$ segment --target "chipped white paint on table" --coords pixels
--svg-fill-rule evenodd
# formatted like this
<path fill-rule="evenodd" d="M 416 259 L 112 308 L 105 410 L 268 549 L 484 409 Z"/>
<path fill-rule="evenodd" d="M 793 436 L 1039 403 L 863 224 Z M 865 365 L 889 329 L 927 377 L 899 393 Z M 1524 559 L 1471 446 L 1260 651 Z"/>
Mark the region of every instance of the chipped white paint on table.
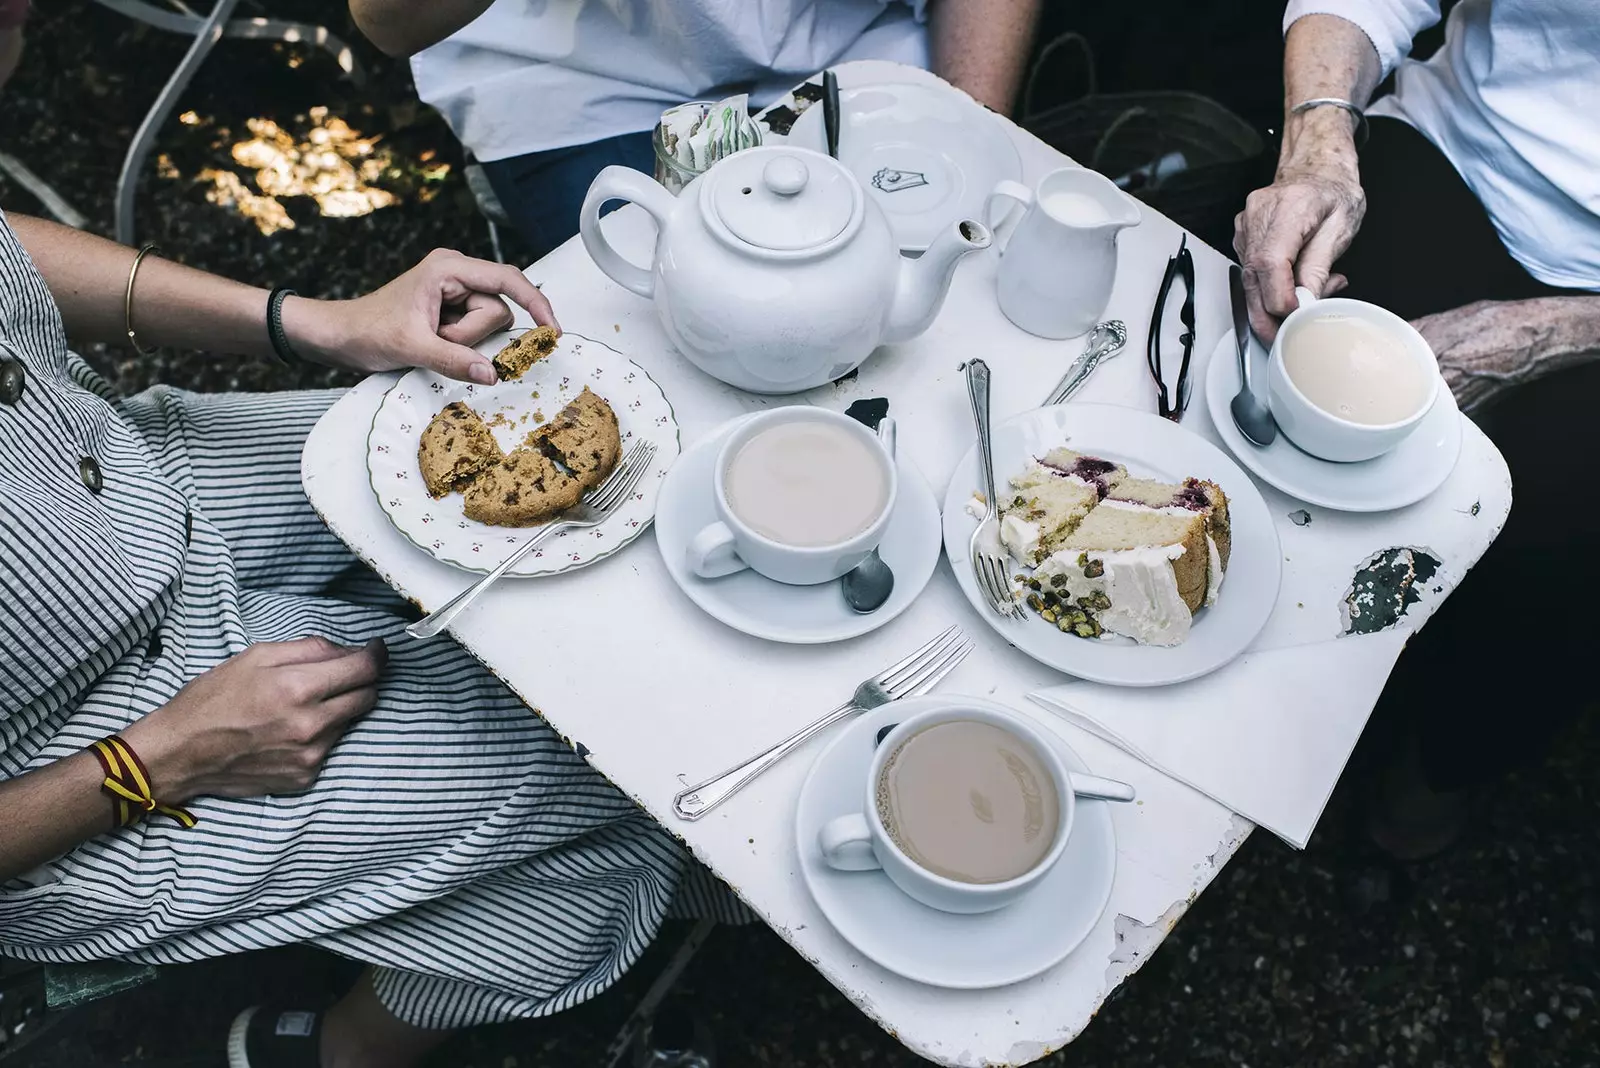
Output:
<path fill-rule="evenodd" d="M 680 787 L 744 758 L 837 704 L 858 682 L 957 620 L 979 645 L 942 689 L 986 696 L 1038 712 L 1023 696 L 1062 678 L 1015 651 L 974 616 L 944 562 L 920 599 L 899 619 L 871 635 L 830 647 L 790 647 L 746 637 L 705 616 L 671 583 L 651 537 L 590 568 L 553 578 L 505 581 L 459 620 L 454 635 L 574 744 L 583 744 L 593 765 L 684 841 L 807 960 L 909 1048 L 938 1063 L 967 1066 L 1026 1064 L 1073 1040 L 1116 986 L 1141 965 L 1252 831 L 1250 822 L 1069 724 L 1054 724 L 1097 773 L 1132 782 L 1141 800 L 1113 809 L 1119 860 L 1112 901 L 1092 934 L 1065 962 L 1033 980 L 995 991 L 947 992 L 900 979 L 863 958 L 833 932 L 802 886 L 791 832 L 794 800 L 819 740 L 697 824 L 675 819 L 669 803 Z M 980 354 L 992 365 L 995 421 L 1037 405 L 1083 344 L 1035 339 L 1005 321 L 993 300 L 995 257 L 981 253 L 962 262 L 943 313 L 926 336 L 876 353 L 853 380 L 787 399 L 738 393 L 699 373 L 669 349 L 648 303 L 606 280 L 575 238 L 526 271 L 551 299 L 565 328 L 611 343 L 651 371 L 675 407 L 686 446 L 732 416 L 787 402 L 842 408 L 858 397 L 887 397 L 900 426 L 899 446 L 941 491 L 973 437 L 967 397 L 958 364 Z M 1403 545 L 1426 547 L 1443 562 L 1436 584 L 1449 589 L 1484 552 L 1510 509 L 1509 472 L 1492 444 L 1468 422 L 1459 467 L 1442 489 L 1416 506 L 1378 516 L 1344 515 L 1313 508 L 1309 527 L 1287 519 L 1300 505 L 1271 489 L 1263 489 L 1278 521 L 1286 561 L 1279 604 L 1256 648 L 1325 641 L 1340 630 L 1339 606 L 1356 569 L 1376 550 Z M 379 400 L 395 375 L 366 380 L 328 411 L 308 441 L 302 466 L 306 492 L 332 529 L 396 588 L 428 609 L 439 605 L 477 577 L 436 562 L 405 540 L 383 516 L 367 481 L 366 436 Z M 1106 316 L 1122 318 L 1131 329 L 1127 352 L 1102 367 L 1079 396 L 1153 411 L 1153 392 L 1143 360 L 1145 328 L 1166 259 L 1178 247 L 1179 227 L 1146 207 L 1141 225 L 1121 234 L 1119 272 Z M 1216 441 L 1202 397 L 1206 361 L 1231 323 L 1224 256 L 1192 239 L 1197 275 L 1194 397 L 1183 425 Z M 604 220 L 610 240 L 638 262 L 647 262 L 653 230 L 643 211 L 627 207 Z M 1068 161 L 1029 134 L 1007 124 L 1031 181 Z M 1393 632 L 1364 639 L 1371 673 L 1388 673 L 1404 637 Z M 842 68 L 845 83 L 933 76 L 884 64 Z M 1403 625 L 1418 626 L 1436 601 L 1424 600 Z"/>

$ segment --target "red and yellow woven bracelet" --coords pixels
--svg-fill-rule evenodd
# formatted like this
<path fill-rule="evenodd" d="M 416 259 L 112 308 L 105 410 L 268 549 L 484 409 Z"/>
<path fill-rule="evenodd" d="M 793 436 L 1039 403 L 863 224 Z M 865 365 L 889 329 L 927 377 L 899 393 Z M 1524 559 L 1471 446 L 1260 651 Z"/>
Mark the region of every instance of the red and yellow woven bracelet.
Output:
<path fill-rule="evenodd" d="M 184 808 L 162 804 L 153 795 L 149 771 L 130 747 L 118 736 L 114 735 L 93 743 L 91 747 L 106 774 L 101 789 L 112 797 L 113 829 L 126 826 L 152 812 L 169 816 L 186 828 L 196 826 L 197 818 Z"/>

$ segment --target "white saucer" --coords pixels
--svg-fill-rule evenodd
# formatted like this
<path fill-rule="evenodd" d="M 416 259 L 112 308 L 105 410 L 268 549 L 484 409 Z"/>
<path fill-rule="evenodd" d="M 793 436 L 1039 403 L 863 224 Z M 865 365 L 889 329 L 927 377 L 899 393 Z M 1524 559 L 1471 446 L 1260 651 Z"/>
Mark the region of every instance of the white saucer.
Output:
<path fill-rule="evenodd" d="M 884 211 L 901 249 L 924 250 L 945 227 L 965 219 L 983 221 L 985 200 L 1001 180 L 1020 181 L 1022 170 L 1017 150 L 996 117 L 957 90 L 920 83 L 900 83 L 841 88 L 840 97 L 839 157 Z M 823 107 L 820 103 L 806 109 L 795 122 L 788 137 L 792 143 L 826 153 Z"/>
<path fill-rule="evenodd" d="M 1077 678 L 1113 685 L 1154 686 L 1182 682 L 1219 669 L 1244 651 L 1264 627 L 1278 601 L 1282 562 L 1276 526 L 1259 489 L 1236 463 L 1209 441 L 1156 414 L 1110 405 L 1074 402 L 1021 413 L 993 427 L 992 442 L 997 486 L 1024 469 L 1029 462 L 1059 445 L 1124 464 L 1133 476 L 1177 482 L 1191 476 L 1217 482 L 1228 496 L 1233 549 L 1217 602 L 1197 612 L 1187 641 L 1172 647 L 1140 645 L 1125 636 L 1090 640 L 1063 633 L 1030 611 L 1021 621 L 1002 617 L 992 609 L 977 588 L 969 558 L 969 541 L 979 521 L 965 509 L 981 486 L 976 443 L 955 468 L 944 503 L 945 547 L 959 586 L 980 617 L 1010 643 L 1042 663 Z M 1013 574 L 1026 571 L 1013 560 Z"/>
<path fill-rule="evenodd" d="M 922 591 L 938 564 L 941 537 L 938 505 L 926 481 L 912 463 L 904 457 L 898 458 L 899 486 L 896 506 L 880 547 L 880 555 L 895 573 L 895 584 L 889 600 L 875 612 L 862 615 L 847 607 L 838 582 L 809 586 L 782 585 L 749 570 L 718 579 L 702 579 L 689 570 L 686 560 L 687 543 L 705 526 L 717 520 L 712 488 L 713 470 L 719 445 L 746 416 L 728 422 L 686 450 L 676 461 L 663 482 L 656 505 L 656 541 L 672 579 L 695 604 L 720 621 L 751 636 L 792 644 L 819 644 L 852 638 L 882 627 L 903 612 Z"/>
<path fill-rule="evenodd" d="M 1389 453 L 1357 464 L 1323 461 L 1300 450 L 1281 434 L 1264 450 L 1247 441 L 1233 422 L 1229 405 L 1240 384 L 1234 336 L 1229 332 L 1219 342 L 1212 355 L 1206 381 L 1206 405 L 1220 437 L 1238 460 L 1259 478 L 1283 492 L 1309 504 L 1348 512 L 1375 512 L 1396 509 L 1419 501 L 1438 489 L 1454 470 L 1461 449 L 1462 419 L 1449 388 L 1440 388 L 1436 403 L 1414 432 Z M 1264 403 L 1268 353 L 1254 337 L 1251 342 L 1252 378 Z"/>
<path fill-rule="evenodd" d="M 956 915 L 932 909 L 903 894 L 882 872 L 841 872 L 826 865 L 817 846 L 818 831 L 831 819 L 861 809 L 864 784 L 878 730 L 897 721 L 902 712 L 891 703 L 853 720 L 817 759 L 800 791 L 796 817 L 797 845 L 803 879 L 824 915 L 845 940 L 878 965 L 913 981 L 951 989 L 984 989 L 1009 985 L 1035 976 L 1063 960 L 1092 932 L 1107 905 L 1114 881 L 1117 851 L 1109 802 L 1078 799 L 1070 843 L 1057 866 L 1030 894 L 1004 909 L 981 915 Z M 1039 726 L 1052 739 L 1069 771 L 1088 773 L 1086 764 L 1047 724 Z"/>

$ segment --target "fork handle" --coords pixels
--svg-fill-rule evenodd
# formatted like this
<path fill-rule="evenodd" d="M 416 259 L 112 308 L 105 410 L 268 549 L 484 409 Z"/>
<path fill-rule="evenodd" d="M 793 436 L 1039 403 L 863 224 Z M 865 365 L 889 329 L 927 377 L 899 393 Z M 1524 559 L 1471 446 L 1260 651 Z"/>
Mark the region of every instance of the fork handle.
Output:
<path fill-rule="evenodd" d="M 553 533 L 571 524 L 557 521 L 546 526 L 513 551 L 500 565 L 473 585 L 464 590 L 422 619 L 406 628 L 406 633 L 415 638 L 430 638 L 444 630 L 464 610 L 469 606 L 490 586 L 497 581 Z"/>
<path fill-rule="evenodd" d="M 966 379 L 979 443 L 980 461 L 989 510 L 992 514 L 998 505 L 993 468 L 990 424 L 990 373 L 986 362 L 979 358 L 973 358 L 966 363 Z"/>
<path fill-rule="evenodd" d="M 761 753 L 701 783 L 686 789 L 674 797 L 673 809 L 681 819 L 692 821 L 700 818 L 738 791 L 811 737 L 830 726 L 863 710 L 857 703 L 847 702 Z"/>

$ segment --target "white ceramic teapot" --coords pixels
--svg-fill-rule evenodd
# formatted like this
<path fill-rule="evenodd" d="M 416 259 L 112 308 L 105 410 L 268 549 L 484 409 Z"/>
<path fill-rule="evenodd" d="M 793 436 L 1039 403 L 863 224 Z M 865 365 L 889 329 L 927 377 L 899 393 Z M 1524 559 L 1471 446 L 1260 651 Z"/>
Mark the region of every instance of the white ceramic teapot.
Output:
<path fill-rule="evenodd" d="M 675 197 L 649 177 L 628 168 L 610 165 L 595 177 L 582 208 L 579 231 L 590 255 L 606 275 L 637 294 L 653 299 L 666 334 L 682 354 L 706 373 L 746 391 L 774 394 L 799 392 L 835 380 L 860 365 L 878 345 L 910 339 L 928 328 L 943 303 L 957 260 L 990 244 L 989 229 L 974 220 L 951 224 L 919 259 L 902 258 L 885 217 L 851 173 L 833 158 L 804 149 L 771 145 L 738 152 L 717 163 Z M 646 269 L 628 261 L 609 244 L 600 227 L 600 207 L 614 198 L 634 202 L 653 216 L 659 229 L 653 265 Z"/>

